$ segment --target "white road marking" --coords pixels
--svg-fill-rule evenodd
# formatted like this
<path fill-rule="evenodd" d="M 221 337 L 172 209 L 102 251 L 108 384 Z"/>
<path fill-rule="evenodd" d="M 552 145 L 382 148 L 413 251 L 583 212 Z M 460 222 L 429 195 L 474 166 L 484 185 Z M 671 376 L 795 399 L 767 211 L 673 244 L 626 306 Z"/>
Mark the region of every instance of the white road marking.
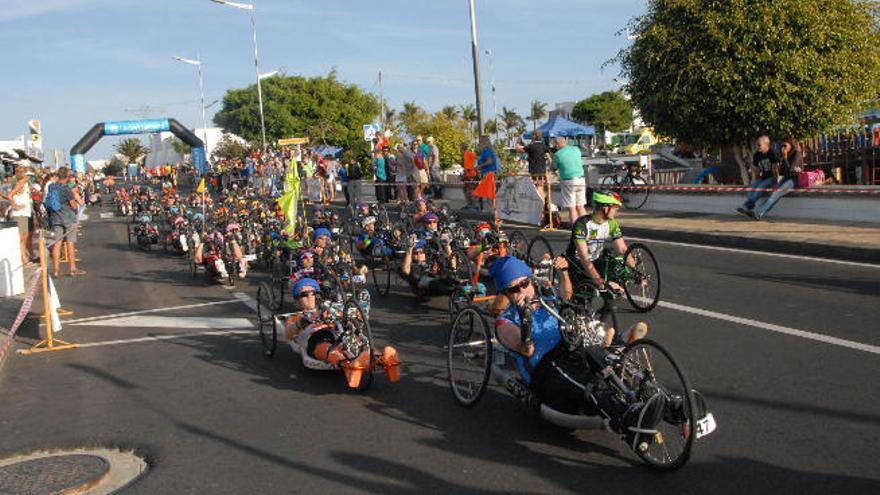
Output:
<path fill-rule="evenodd" d="M 253 324 L 246 318 L 198 317 L 187 317 L 144 315 L 136 315 L 72 324 L 76 326 L 128 327 L 139 328 L 168 328 L 191 329 L 211 329 L 215 330 L 251 328 Z"/>
<path fill-rule="evenodd" d="M 118 345 L 137 343 L 152 342 L 192 337 L 211 336 L 244 335 L 253 334 L 253 330 L 221 330 L 217 331 L 194 332 L 164 335 L 127 339 L 113 340 L 79 344 L 80 348 L 98 347 Z"/>
<path fill-rule="evenodd" d="M 114 213 L 110 212 L 103 212 L 99 214 L 99 218 L 102 219 L 109 219 L 114 217 L 115 215 Z"/>
<path fill-rule="evenodd" d="M 681 242 L 660 240 L 649 238 L 628 237 L 625 239 L 636 241 L 696 248 L 755 255 L 771 256 L 805 261 L 835 264 L 850 266 L 880 269 L 880 264 L 865 263 L 799 255 L 733 248 L 687 243 Z"/>
<path fill-rule="evenodd" d="M 166 307 L 153 309 L 105 315 L 68 320 L 62 320 L 63 324 L 70 324 L 107 319 L 129 316 L 162 312 L 218 305 L 241 303 L 239 299 L 224 300 L 186 305 Z"/>
<path fill-rule="evenodd" d="M 712 311 L 665 301 L 660 301 L 657 305 L 661 307 L 734 323 L 779 333 L 838 346 L 880 355 L 880 346 L 871 345 L 821 334 L 778 325 Z"/>

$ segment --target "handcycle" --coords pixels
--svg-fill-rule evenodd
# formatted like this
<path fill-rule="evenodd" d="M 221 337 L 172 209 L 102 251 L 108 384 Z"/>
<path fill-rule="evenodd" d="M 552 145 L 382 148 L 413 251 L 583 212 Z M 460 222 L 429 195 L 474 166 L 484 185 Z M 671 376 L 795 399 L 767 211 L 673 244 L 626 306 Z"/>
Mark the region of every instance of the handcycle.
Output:
<path fill-rule="evenodd" d="M 600 184 L 601 188 L 613 191 L 620 195 L 624 206 L 629 209 L 640 209 L 647 201 L 650 191 L 648 187 L 648 182 L 642 174 L 646 171 L 639 163 L 632 163 L 628 164 L 621 161 L 614 160 L 612 163 L 614 171 L 612 175 L 605 176 L 601 179 Z"/>
<path fill-rule="evenodd" d="M 629 446 L 643 462 L 654 468 L 667 471 L 682 467 L 690 457 L 695 441 L 713 432 L 717 426 L 714 417 L 706 408 L 705 400 L 691 385 L 682 368 L 669 351 L 653 340 L 641 339 L 622 345 L 603 346 L 606 336 L 601 322 L 569 305 L 564 305 L 558 312 L 539 296 L 536 300 L 553 318 L 558 319 L 563 340 L 569 351 L 577 354 L 602 382 L 603 389 L 611 394 L 610 399 L 626 406 L 645 404 L 656 396 L 662 396 L 663 403 L 672 405 L 655 428 L 643 429 L 640 421 L 630 433 L 633 439 Z M 448 337 L 447 352 L 448 381 L 452 394 L 459 405 L 468 408 L 475 406 L 485 394 L 490 378 L 535 410 L 548 422 L 567 429 L 598 429 L 608 426 L 608 421 L 595 416 L 565 413 L 550 407 L 532 393 L 516 372 L 504 368 L 505 361 L 513 353 L 501 344 L 489 317 L 481 308 L 471 305 L 461 309 L 453 320 Z M 524 338 L 528 340 L 530 328 L 523 324 Z"/>

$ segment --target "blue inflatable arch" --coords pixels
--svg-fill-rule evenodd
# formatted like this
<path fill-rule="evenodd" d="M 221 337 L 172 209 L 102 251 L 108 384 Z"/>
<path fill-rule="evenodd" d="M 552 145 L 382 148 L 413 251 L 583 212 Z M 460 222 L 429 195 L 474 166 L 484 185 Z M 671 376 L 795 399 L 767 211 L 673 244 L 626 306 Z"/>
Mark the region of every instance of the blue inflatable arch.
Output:
<path fill-rule="evenodd" d="M 70 160 L 71 168 L 76 172 L 86 172 L 85 154 L 104 136 L 110 136 L 153 133 L 170 131 L 185 143 L 190 146 L 193 165 L 198 171 L 200 175 L 204 173 L 206 166 L 206 161 L 204 143 L 191 131 L 174 119 L 165 118 L 131 121 L 112 121 L 95 124 L 70 150 Z"/>

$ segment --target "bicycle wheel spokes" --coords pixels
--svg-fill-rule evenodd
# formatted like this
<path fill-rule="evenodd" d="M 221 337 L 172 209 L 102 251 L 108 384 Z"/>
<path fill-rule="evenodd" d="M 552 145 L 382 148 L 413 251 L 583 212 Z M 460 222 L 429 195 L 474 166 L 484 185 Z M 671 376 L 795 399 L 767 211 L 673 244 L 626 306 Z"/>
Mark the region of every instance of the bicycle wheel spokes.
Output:
<path fill-rule="evenodd" d="M 529 244 L 527 252 L 527 262 L 532 269 L 537 278 L 549 281 L 553 280 L 553 258 L 554 254 L 552 248 L 547 240 L 541 236 L 536 236 Z"/>
<path fill-rule="evenodd" d="M 466 307 L 458 313 L 452 324 L 449 335 L 447 363 L 448 367 L 448 378 L 453 395 L 459 404 L 464 407 L 471 407 L 479 401 L 485 391 L 491 370 L 492 346 L 488 324 L 476 308 L 472 307 Z"/>
<path fill-rule="evenodd" d="M 648 196 L 647 182 L 640 177 L 635 177 L 627 176 L 622 183 L 623 186 L 619 192 L 624 200 L 624 205 L 630 209 L 639 209 L 646 203 Z"/>
<path fill-rule="evenodd" d="M 620 365 L 620 377 L 627 386 L 636 393 L 637 401 L 645 401 L 657 394 L 662 396 L 666 404 L 662 419 L 656 427 L 656 432 L 649 438 L 642 438 L 646 449 L 636 449 L 636 454 L 644 461 L 656 469 L 669 470 L 678 468 L 685 464 L 689 458 L 695 437 L 694 426 L 694 400 L 689 383 L 681 369 L 668 352 L 653 341 L 640 340 L 627 347 L 623 354 Z"/>
<path fill-rule="evenodd" d="M 651 251 L 644 245 L 640 243 L 633 243 L 628 249 L 624 257 L 624 263 L 631 273 L 623 283 L 627 298 L 635 309 L 642 312 L 647 312 L 654 308 L 659 300 L 661 282 L 659 267 Z"/>

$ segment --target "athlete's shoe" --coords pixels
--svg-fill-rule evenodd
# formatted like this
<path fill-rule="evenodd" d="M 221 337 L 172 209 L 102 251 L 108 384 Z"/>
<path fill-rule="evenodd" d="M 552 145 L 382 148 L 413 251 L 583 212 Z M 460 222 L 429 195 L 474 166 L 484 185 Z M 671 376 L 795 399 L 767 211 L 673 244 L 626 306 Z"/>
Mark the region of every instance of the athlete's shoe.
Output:
<path fill-rule="evenodd" d="M 364 370 L 369 369 L 370 363 L 370 356 L 368 351 L 364 351 L 359 356 L 352 360 L 343 362 L 341 366 L 346 376 L 349 388 L 358 388 L 360 385 Z"/>
<path fill-rule="evenodd" d="M 637 340 L 645 338 L 649 330 L 649 327 L 647 323 L 643 321 L 639 321 L 631 327 L 628 332 L 627 342 L 631 343 Z"/>

